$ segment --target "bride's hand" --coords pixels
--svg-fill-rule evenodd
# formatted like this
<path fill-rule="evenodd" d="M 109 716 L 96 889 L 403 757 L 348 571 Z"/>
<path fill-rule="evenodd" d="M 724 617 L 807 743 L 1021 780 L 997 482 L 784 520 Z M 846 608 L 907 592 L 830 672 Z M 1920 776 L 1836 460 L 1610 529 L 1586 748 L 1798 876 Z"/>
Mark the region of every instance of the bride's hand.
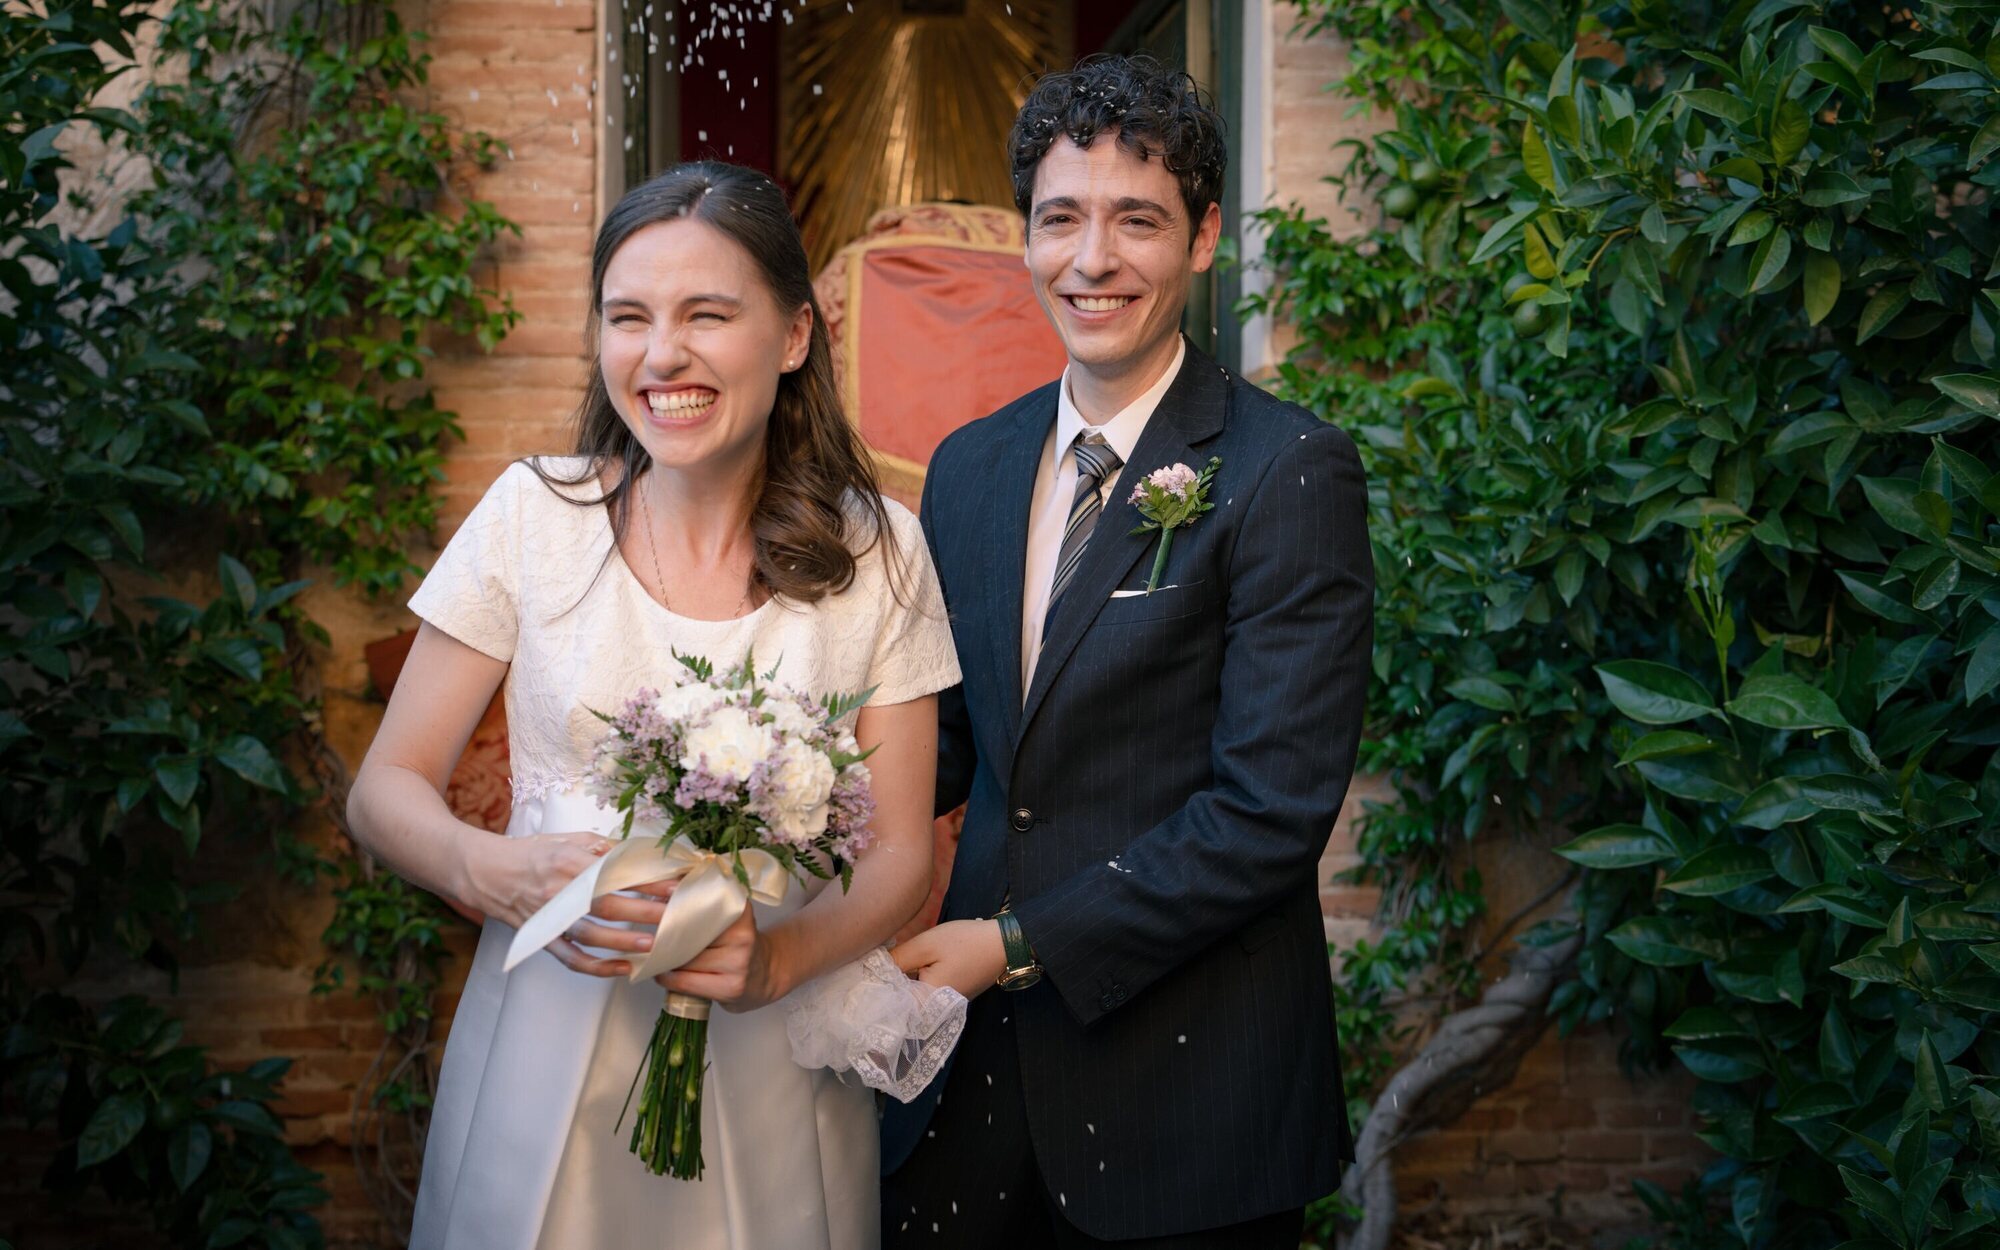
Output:
<path fill-rule="evenodd" d="M 482 837 L 467 843 L 465 872 L 473 897 L 466 901 L 485 914 L 517 928 L 616 843 L 598 835 L 578 832 L 515 838 Z M 643 898 L 611 893 L 596 901 L 590 913 L 546 947 L 567 968 L 590 975 L 613 978 L 629 975 L 633 964 L 621 958 L 596 956 L 580 948 L 579 943 L 612 951 L 644 954 L 652 948 L 653 933 L 674 884 L 668 881 L 634 888 Z M 604 921 L 631 922 L 644 927 L 638 930 L 608 925 Z"/>
<path fill-rule="evenodd" d="M 710 1000 L 733 1012 L 751 1011 L 783 997 L 785 990 L 776 983 L 768 938 L 757 927 L 753 907 L 747 902 L 741 915 L 712 944 L 680 968 L 655 978 L 664 989 Z"/>

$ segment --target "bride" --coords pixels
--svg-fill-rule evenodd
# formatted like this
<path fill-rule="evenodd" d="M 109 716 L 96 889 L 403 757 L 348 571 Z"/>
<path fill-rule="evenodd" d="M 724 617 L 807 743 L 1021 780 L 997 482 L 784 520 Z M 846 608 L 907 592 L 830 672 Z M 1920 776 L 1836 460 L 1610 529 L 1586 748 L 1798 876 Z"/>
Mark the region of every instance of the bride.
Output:
<path fill-rule="evenodd" d="M 779 998 L 881 944 L 918 909 L 929 888 L 937 693 L 959 679 L 947 623 L 919 525 L 904 508 L 879 496 L 866 453 L 839 408 L 830 352 L 798 233 L 778 188 L 762 174 L 724 163 L 680 164 L 626 195 L 603 222 L 593 253 L 595 359 L 571 457 L 514 463 L 472 511 L 410 603 L 424 623 L 348 803 L 355 834 L 401 874 L 487 917 L 445 1054 L 410 1243 L 419 1250 L 585 1250 L 638 1240 L 679 1250 L 872 1247 L 878 1243 L 877 1124 L 870 1091 L 792 1062 Z M 602 898 L 586 919 L 509 975 L 500 966 L 513 930 L 610 845 L 608 816 L 579 795 L 604 712 L 643 686 L 670 686 L 678 650 L 730 666 L 752 651 L 782 682 L 817 694 L 876 688 L 854 731 L 873 754 L 876 842 L 856 865 L 851 889 L 794 890 L 776 907 L 755 904 L 705 952 L 657 984 L 623 979 L 649 943 L 671 885 Z M 691 1183 L 650 1175 L 613 1128 L 662 1003 L 662 987 L 715 1000 L 702 1128 L 707 1172 Z M 503 839 L 455 820 L 440 796 L 489 698 L 504 682 L 513 774 L 514 811 Z"/>

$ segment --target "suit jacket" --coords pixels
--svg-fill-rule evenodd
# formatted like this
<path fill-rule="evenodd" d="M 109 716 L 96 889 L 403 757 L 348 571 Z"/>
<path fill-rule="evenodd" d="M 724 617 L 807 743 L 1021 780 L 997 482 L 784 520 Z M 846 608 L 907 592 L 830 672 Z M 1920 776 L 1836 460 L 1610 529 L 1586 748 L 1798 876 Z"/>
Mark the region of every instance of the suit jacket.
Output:
<path fill-rule="evenodd" d="M 1042 1176 L 1072 1222 L 1096 1237 L 1156 1236 L 1234 1223 L 1303 1204 L 1334 1189 L 1351 1148 L 1338 1062 L 1316 866 L 1350 782 L 1369 670 L 1374 576 L 1360 460 L 1347 434 L 1235 377 L 1193 348 L 1143 433 L 1050 624 L 1028 691 L 1020 690 L 1022 583 L 1032 486 L 1057 403 L 1057 382 L 953 433 L 932 458 L 920 512 L 953 623 L 964 683 L 942 698 L 938 809 L 969 803 L 942 918 L 990 917 L 1009 899 L 1046 974 L 1039 986 L 1009 994 L 1031 1136 Z M 1142 519 L 1127 498 L 1139 476 L 1178 461 L 1198 470 L 1213 455 L 1222 461 L 1207 494 L 1215 509 L 1175 533 L 1161 585 L 1151 594 L 1112 594 L 1143 588 L 1160 536 L 1132 532 Z M 921 1136 L 932 1101 L 888 1108 L 884 1167 L 896 1168 Z"/>

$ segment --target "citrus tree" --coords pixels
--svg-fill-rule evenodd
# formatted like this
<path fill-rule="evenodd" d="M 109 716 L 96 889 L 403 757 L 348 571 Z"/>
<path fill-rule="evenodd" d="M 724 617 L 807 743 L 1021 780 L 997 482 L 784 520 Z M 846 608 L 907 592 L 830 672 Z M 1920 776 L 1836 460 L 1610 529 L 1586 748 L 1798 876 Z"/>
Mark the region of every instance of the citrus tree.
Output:
<path fill-rule="evenodd" d="M 1567 829 L 1560 854 L 1584 870 L 1567 918 L 1530 933 L 1536 943 L 1580 942 L 1572 976 L 1551 1001 L 1565 1028 L 1616 1015 L 1634 1065 L 1677 1064 L 1698 1078 L 1699 1135 L 1720 1154 L 1700 1195 L 1717 1208 L 1711 1243 L 1868 1249 L 1987 1245 L 2000 1204 L 2000 755 L 2000 445 L 2000 231 L 1989 199 L 2000 182 L 2000 6 L 1987 4 L 1501 3 L 1307 6 L 1309 16 L 1354 41 L 1357 89 L 1398 113 L 1344 180 L 1379 193 L 1386 225 L 1361 246 L 1338 244 L 1296 213 L 1272 215 L 1276 297 L 1305 328 L 1286 385 L 1359 433 L 1375 483 L 1380 602 L 1375 752 L 1399 792 L 1364 834 L 1372 870 L 1409 898 L 1382 945 L 1411 952 L 1376 983 L 1401 984 L 1466 933 L 1436 901 L 1474 891 L 1451 844 L 1519 826 Z M 1660 1214 L 1700 1224 L 1704 1209 L 1645 1192 Z M 1410 942 L 1411 918 L 1443 940 Z"/>

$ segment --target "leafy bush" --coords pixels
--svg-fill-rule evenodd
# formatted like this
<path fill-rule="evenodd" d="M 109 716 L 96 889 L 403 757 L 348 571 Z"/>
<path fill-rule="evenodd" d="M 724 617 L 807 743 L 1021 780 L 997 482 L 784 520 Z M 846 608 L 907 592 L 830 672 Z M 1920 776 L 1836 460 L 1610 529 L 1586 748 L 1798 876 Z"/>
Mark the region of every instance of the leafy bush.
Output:
<path fill-rule="evenodd" d="M 0 1005 L 5 1031 L 0 1084 L 56 1133 L 52 1185 L 89 1184 L 146 1211 L 180 1244 L 313 1245 L 312 1191 L 265 1108 L 281 1064 L 216 1074 L 155 1008 L 120 1003 L 101 1020 L 61 991 L 88 961 L 127 960 L 170 971 L 206 905 L 227 897 L 246 860 L 264 858 L 303 884 L 335 868 L 291 831 L 316 789 L 298 763 L 325 759 L 304 645 L 324 638 L 295 598 L 316 568 L 372 594 L 393 589 L 408 571 L 407 536 L 435 521 L 442 439 L 457 428 L 421 382 L 434 335 L 494 343 L 515 315 L 471 277 L 479 251 L 509 227 L 486 203 L 447 201 L 454 164 L 491 161 L 494 145 L 404 101 L 423 85 L 426 59 L 385 2 L 308 3 L 269 29 L 254 6 L 187 0 L 162 8 L 125 0 L 55 0 L 0 9 L 0 93 L 10 142 L 0 146 L 0 441 L 0 600 L 0 772 L 9 819 L 0 844 Z M 72 174 L 68 152 L 88 131 L 150 179 L 122 204 L 99 202 L 106 180 Z M 127 110 L 103 106 L 105 86 L 139 70 L 134 44 L 149 41 L 166 67 Z M 421 937 L 430 902 L 409 894 L 397 925 L 376 899 L 373 930 Z M 381 940 L 364 945 L 363 986 L 379 986 L 401 952 Z M 77 224 L 116 209 L 123 219 L 99 236 Z M 428 1008 L 397 994 L 398 1022 Z"/>
<path fill-rule="evenodd" d="M 1724 1156 L 1705 1181 L 1725 1210 L 1719 1235 L 1740 1246 L 1938 1247 L 1976 1244 L 1999 1209 L 2000 848 L 2000 575 L 1996 230 L 1989 200 L 2000 179 L 2000 50 L 1992 5 L 1587 5 L 1438 3 L 1312 6 L 1322 23 L 1357 39 L 1355 86 L 1399 114 L 1367 154 L 1401 223 L 1351 247 L 1295 214 L 1277 216 L 1270 254 L 1305 340 L 1284 374 L 1292 391 L 1360 432 L 1376 489 L 1381 667 L 1371 713 L 1400 802 L 1370 819 L 1363 850 L 1394 886 L 1442 897 L 1450 846 L 1507 812 L 1539 826 L 1589 830 L 1561 850 L 1587 870 L 1576 900 L 1589 945 L 1554 1005 L 1566 1028 L 1617 1013 L 1633 1062 L 1675 1061 L 1699 1078 L 1700 1136 Z M 1435 906 L 1408 911 L 1430 932 L 1450 933 Z"/>

